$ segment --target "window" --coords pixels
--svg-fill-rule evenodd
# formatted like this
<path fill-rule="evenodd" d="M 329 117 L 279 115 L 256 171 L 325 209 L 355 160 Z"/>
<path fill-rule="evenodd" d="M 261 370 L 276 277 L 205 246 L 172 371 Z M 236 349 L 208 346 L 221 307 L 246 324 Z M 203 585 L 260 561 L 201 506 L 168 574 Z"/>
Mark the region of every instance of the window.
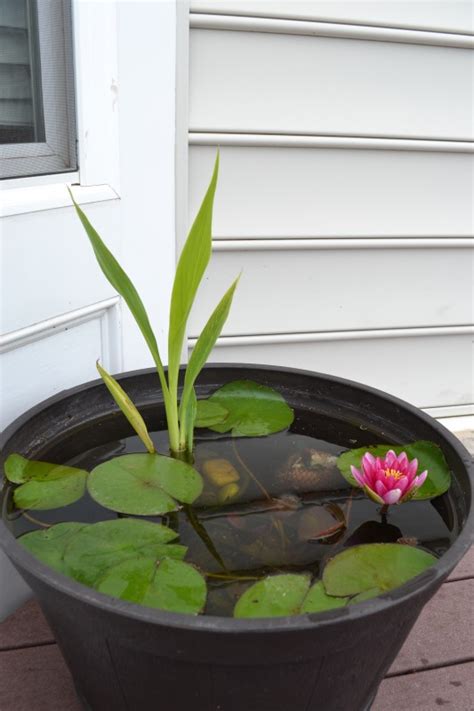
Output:
<path fill-rule="evenodd" d="M 76 149 L 74 92 L 72 52 L 72 29 L 70 0 L 0 0 L 0 178 L 20 177 L 73 171 L 77 168 Z"/>

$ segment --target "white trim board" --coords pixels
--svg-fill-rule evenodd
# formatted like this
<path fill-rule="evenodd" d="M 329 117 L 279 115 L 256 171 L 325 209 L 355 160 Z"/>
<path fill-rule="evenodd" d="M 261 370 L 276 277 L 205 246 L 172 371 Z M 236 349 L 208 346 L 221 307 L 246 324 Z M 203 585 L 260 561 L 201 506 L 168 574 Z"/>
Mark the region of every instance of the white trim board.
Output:
<path fill-rule="evenodd" d="M 0 192 L 0 217 L 7 217 L 16 215 L 60 208 L 71 207 L 72 202 L 66 187 L 67 183 L 61 183 L 35 185 L 28 187 L 9 188 Z M 72 185 L 75 199 L 81 204 L 92 203 L 119 199 L 119 196 L 111 186 L 106 184 L 93 186 Z"/>
<path fill-rule="evenodd" d="M 45 320 L 17 330 L 9 332 L 0 337 L 0 354 L 28 344 L 72 327 L 103 316 L 119 304 L 120 298 L 116 296 Z"/>

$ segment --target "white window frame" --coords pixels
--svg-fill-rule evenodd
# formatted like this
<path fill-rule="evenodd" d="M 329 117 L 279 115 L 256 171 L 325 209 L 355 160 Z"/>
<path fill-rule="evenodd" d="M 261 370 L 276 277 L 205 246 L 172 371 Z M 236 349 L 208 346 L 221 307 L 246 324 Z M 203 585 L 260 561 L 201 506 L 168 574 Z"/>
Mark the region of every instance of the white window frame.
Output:
<path fill-rule="evenodd" d="M 72 0 L 77 136 L 79 170 L 70 172 L 0 180 L 0 217 L 70 206 L 71 202 L 66 186 L 73 184 L 75 197 L 82 203 L 114 200 L 120 198 L 119 169 L 119 132 L 117 30 L 117 0 L 101 0 L 97 3 L 86 0 Z"/>
<path fill-rule="evenodd" d="M 27 11 L 30 18 L 30 27 L 37 23 L 39 45 L 41 88 L 44 122 L 45 142 L 0 144 L 1 178 L 10 178 L 31 175 L 58 173 L 74 170 L 76 166 L 76 140 L 74 98 L 72 49 L 71 44 L 71 9 L 69 0 L 54 0 L 54 2 L 36 2 L 37 18 L 33 17 L 35 10 L 31 0 L 27 0 Z M 58 126 L 66 128 L 58 132 Z"/>

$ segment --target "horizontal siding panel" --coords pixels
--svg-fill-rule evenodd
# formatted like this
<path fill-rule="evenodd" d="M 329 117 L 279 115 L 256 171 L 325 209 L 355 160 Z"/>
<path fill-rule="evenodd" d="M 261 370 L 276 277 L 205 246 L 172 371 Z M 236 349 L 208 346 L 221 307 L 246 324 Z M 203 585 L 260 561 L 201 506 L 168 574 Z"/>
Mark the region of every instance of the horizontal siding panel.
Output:
<path fill-rule="evenodd" d="M 472 281 L 474 253 L 472 249 L 367 249 L 326 249 L 223 251 L 214 254 L 190 321 L 190 334 L 197 335 L 222 295 L 241 270 L 242 274 L 224 333 L 234 335 L 336 330 L 467 324 L 472 321 Z"/>
<path fill-rule="evenodd" d="M 470 140 L 473 136 L 472 113 L 472 50 L 377 41 L 254 32 L 192 29 L 190 44 L 190 130 L 208 130 L 372 136 L 389 136 Z"/>
<path fill-rule="evenodd" d="M 231 338 L 223 339 L 212 353 L 211 362 L 259 363 L 299 368 L 336 375 L 364 383 L 383 390 L 424 408 L 474 402 L 472 379 L 473 334 L 378 338 L 376 333 L 373 338 L 330 341 L 297 341 L 265 344 L 261 342 L 233 346 Z"/>
<path fill-rule="evenodd" d="M 473 156 L 468 154 L 375 150 L 358 150 L 224 146 L 221 150 L 221 167 L 215 207 L 213 235 L 217 238 L 317 237 L 362 237 L 471 236 L 473 227 L 472 208 L 472 178 Z M 190 217 L 196 213 L 209 179 L 216 151 L 215 146 L 191 146 L 190 150 L 189 173 Z"/>
<path fill-rule="evenodd" d="M 468 0 L 436 0 L 428 4 L 425 0 L 411 0 L 403 2 L 395 0 L 315 0 L 311 2 L 307 0 L 191 0 L 190 6 L 193 12 L 212 13 L 225 13 L 239 15 L 260 16 L 361 24 L 428 29 L 446 32 L 473 32 L 472 3 Z"/>

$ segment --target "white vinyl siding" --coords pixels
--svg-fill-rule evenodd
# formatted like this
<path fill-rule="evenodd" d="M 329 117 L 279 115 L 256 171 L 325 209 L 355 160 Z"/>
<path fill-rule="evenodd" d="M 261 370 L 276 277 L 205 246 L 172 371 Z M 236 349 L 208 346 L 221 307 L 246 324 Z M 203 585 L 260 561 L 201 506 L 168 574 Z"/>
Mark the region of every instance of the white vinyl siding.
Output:
<path fill-rule="evenodd" d="M 466 2 L 432 2 L 424 15 L 421 10 L 427 3 L 304 2 L 195 0 L 191 4 L 189 103 L 189 212 L 194 215 L 206 185 L 218 145 L 221 152 L 221 171 L 215 206 L 213 259 L 190 323 L 190 348 L 211 310 L 239 270 L 244 270 L 229 320 L 213 354 L 213 360 L 279 364 L 330 373 L 365 382 L 402 397 L 437 415 L 474 414 L 472 370 L 473 318 L 473 213 L 472 39 Z"/>

